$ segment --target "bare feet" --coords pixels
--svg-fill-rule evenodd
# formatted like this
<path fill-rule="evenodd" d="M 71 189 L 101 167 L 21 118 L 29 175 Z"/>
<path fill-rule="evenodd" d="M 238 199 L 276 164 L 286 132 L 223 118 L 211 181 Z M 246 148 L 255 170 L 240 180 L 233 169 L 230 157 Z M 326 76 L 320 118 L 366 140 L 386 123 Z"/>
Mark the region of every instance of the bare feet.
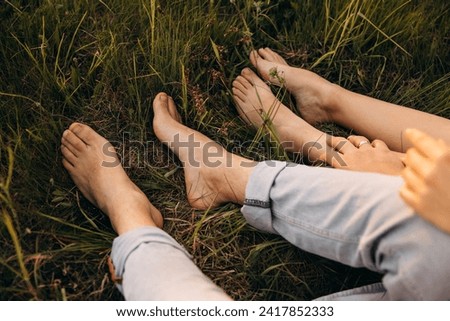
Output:
<path fill-rule="evenodd" d="M 249 160 L 227 152 L 225 149 L 202 134 L 183 125 L 177 112 L 175 104 L 171 97 L 164 93 L 160 93 L 155 98 L 153 104 L 154 112 L 153 129 L 159 140 L 168 146 L 179 158 L 184 168 L 187 196 L 190 205 L 195 208 L 204 210 L 216 207 L 227 202 L 232 202 L 243 205 L 246 184 L 255 164 Z"/>
<path fill-rule="evenodd" d="M 312 72 L 299 68 L 290 67 L 283 58 L 269 48 L 265 48 L 254 51 L 250 54 L 250 60 L 264 79 L 278 86 L 285 86 L 288 91 L 295 97 L 299 111 L 303 119 L 312 125 L 323 122 L 331 121 L 331 111 L 334 85 L 323 78 Z"/>
<path fill-rule="evenodd" d="M 68 171 L 76 185 L 86 198 L 106 214 L 110 219 L 113 227 L 119 235 L 141 226 L 151 226 L 162 227 L 163 219 L 160 213 L 149 201 L 143 192 L 129 179 L 122 166 L 112 145 L 105 139 L 88 126 L 78 123 L 73 123 L 63 134 L 61 141 L 61 149 L 63 156 L 63 165 Z"/>
<path fill-rule="evenodd" d="M 267 122 L 268 118 L 276 131 L 277 138 L 284 148 L 290 152 L 302 152 L 309 156 L 311 161 L 325 158 L 323 154 L 326 153 L 329 148 L 326 141 L 326 134 L 316 129 L 295 114 L 275 97 L 267 84 L 261 79 L 249 68 L 245 68 L 233 83 L 233 91 L 234 99 L 241 117 L 247 122 L 258 128 Z"/>

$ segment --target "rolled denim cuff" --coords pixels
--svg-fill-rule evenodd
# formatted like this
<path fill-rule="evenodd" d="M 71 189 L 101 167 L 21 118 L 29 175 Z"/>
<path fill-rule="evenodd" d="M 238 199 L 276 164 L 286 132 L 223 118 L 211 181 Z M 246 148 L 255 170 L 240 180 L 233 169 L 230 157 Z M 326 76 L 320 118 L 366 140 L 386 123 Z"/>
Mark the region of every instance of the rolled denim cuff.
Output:
<path fill-rule="evenodd" d="M 276 161 L 266 161 L 258 164 L 251 175 L 247 184 L 246 191 L 246 197 L 241 211 L 249 224 L 260 230 L 275 234 L 279 234 L 272 228 L 272 214 L 271 207 L 270 192 L 275 183 L 276 178 L 281 171 L 288 165 L 288 163 Z"/>
<path fill-rule="evenodd" d="M 121 235 L 114 239 L 113 243 L 111 256 L 114 274 L 113 279 L 121 280 L 124 273 L 127 259 L 140 245 L 148 243 L 156 243 L 169 245 L 185 254 L 190 259 L 192 259 L 191 255 L 177 242 L 167 233 L 159 228 L 151 226 L 146 226 L 144 227 L 136 228 Z M 118 288 L 122 292 L 121 284 L 117 283 Z"/>

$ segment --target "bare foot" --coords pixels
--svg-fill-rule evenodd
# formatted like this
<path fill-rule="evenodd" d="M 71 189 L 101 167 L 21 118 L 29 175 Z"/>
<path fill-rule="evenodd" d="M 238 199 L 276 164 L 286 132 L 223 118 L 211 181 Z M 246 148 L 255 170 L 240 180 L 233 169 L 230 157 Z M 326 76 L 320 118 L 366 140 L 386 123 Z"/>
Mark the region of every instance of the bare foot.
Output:
<path fill-rule="evenodd" d="M 129 179 L 122 166 L 112 145 L 105 139 L 88 126 L 78 123 L 73 123 L 63 134 L 61 141 L 61 149 L 63 156 L 63 165 L 68 171 L 76 185 L 86 198 L 106 214 L 110 219 L 113 227 L 119 235 L 134 228 L 148 225 L 162 228 L 163 219 L 160 213 L 149 201 L 143 192 Z"/>
<path fill-rule="evenodd" d="M 293 117 L 296 115 L 291 111 L 276 98 L 267 84 L 260 79 L 253 71 L 248 68 L 245 68 L 233 83 L 233 93 L 235 102 L 239 113 L 242 119 L 256 127 L 262 126 L 268 119 L 272 122 L 282 126 L 285 124 L 285 120 Z"/>
<path fill-rule="evenodd" d="M 245 196 L 245 189 L 248 178 L 254 166 L 253 162 L 239 156 L 228 153 L 225 149 L 202 134 L 183 125 L 180 121 L 180 117 L 176 110 L 175 102 L 166 93 L 160 93 L 155 98 L 153 104 L 154 112 L 153 129 L 159 140 L 165 144 L 178 156 L 184 168 L 187 196 L 189 202 L 192 207 L 203 210 L 216 207 L 226 202 L 243 203 Z"/>
<path fill-rule="evenodd" d="M 267 122 L 268 118 L 276 131 L 277 138 L 284 148 L 290 152 L 297 152 L 302 151 L 308 154 L 311 161 L 314 161 L 323 158 L 323 155 L 329 148 L 326 142 L 326 134 L 316 129 L 295 114 L 275 97 L 267 84 L 261 79 L 249 68 L 245 68 L 233 83 L 233 96 L 241 117 L 247 122 L 258 128 Z"/>
<path fill-rule="evenodd" d="M 268 48 L 264 48 L 257 51 L 252 51 L 250 55 L 250 60 L 264 79 L 278 86 L 285 86 L 288 91 L 295 97 L 297 103 L 297 107 L 303 119 L 313 125 L 323 122 L 332 121 L 329 109 L 333 105 L 331 102 L 333 89 L 334 85 L 323 78 L 312 72 L 299 68 L 290 67 L 282 57 Z"/>

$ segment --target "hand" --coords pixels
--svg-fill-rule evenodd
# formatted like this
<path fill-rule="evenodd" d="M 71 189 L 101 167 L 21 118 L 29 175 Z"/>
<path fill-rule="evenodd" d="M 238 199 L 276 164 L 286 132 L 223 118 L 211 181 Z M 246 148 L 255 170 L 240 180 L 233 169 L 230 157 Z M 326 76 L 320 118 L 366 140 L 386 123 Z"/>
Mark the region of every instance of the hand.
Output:
<path fill-rule="evenodd" d="M 400 194 L 404 201 L 416 211 L 419 215 L 447 233 L 450 233 L 450 146 L 446 144 L 443 140 L 437 140 L 418 130 L 414 129 L 409 129 L 405 132 L 405 136 L 414 146 L 407 151 L 405 161 L 406 167 L 402 174 L 405 184 L 400 190 Z"/>
<path fill-rule="evenodd" d="M 403 160 L 404 154 L 391 151 L 383 141 L 379 140 L 374 140 L 371 144 L 368 139 L 362 136 L 351 136 L 347 139 L 340 137 L 332 137 L 328 143 L 335 151 L 336 155 L 325 155 L 323 161 L 325 161 L 334 168 L 346 169 L 355 171 L 374 172 L 391 175 L 399 175 L 404 168 Z"/>

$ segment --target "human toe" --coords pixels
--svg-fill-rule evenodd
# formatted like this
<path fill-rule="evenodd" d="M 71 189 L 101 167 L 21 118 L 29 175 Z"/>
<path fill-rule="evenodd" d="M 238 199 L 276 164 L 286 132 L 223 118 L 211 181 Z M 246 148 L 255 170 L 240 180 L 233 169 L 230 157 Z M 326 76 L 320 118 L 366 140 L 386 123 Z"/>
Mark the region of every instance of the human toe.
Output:
<path fill-rule="evenodd" d="M 233 83 L 233 87 L 239 90 L 244 93 L 249 89 L 253 86 L 252 85 L 247 79 L 242 76 L 238 76 Z"/>
<path fill-rule="evenodd" d="M 241 76 L 249 83 L 252 85 L 255 85 L 255 82 L 260 78 L 249 68 L 244 68 L 241 72 Z"/>
<path fill-rule="evenodd" d="M 179 122 L 181 122 L 181 117 L 177 110 L 176 104 L 171 96 L 169 96 L 168 99 L 168 109 L 169 113 L 173 119 Z"/>
<path fill-rule="evenodd" d="M 169 109 L 169 97 L 166 93 L 162 92 L 158 94 L 157 95 L 153 101 L 153 108 L 155 116 L 155 117 L 159 117 L 170 116 Z"/>
<path fill-rule="evenodd" d="M 242 91 L 236 87 L 233 87 L 232 89 L 233 97 L 240 108 L 243 103 L 244 105 L 244 103 L 246 99 L 246 94 Z"/>
<path fill-rule="evenodd" d="M 284 64 L 287 64 L 285 60 L 277 53 L 275 52 L 271 49 L 267 47 L 259 50 L 259 55 L 264 59 L 272 62 Z"/>
<path fill-rule="evenodd" d="M 90 127 L 84 124 L 78 123 L 72 123 L 69 128 L 69 131 L 76 135 L 77 137 L 87 145 L 91 144 L 99 138 L 99 135 Z"/>
<path fill-rule="evenodd" d="M 72 166 L 75 166 L 77 160 L 77 156 L 66 146 L 65 145 L 61 145 L 61 152 L 65 160 L 69 162 Z"/>
<path fill-rule="evenodd" d="M 155 98 L 153 102 L 153 108 L 155 116 L 155 120 L 158 119 L 163 119 L 168 120 L 172 119 L 178 121 L 176 122 L 181 122 L 181 117 L 178 113 L 175 104 L 173 100 L 170 96 L 163 92 L 160 92 Z"/>
<path fill-rule="evenodd" d="M 241 73 L 242 77 L 246 79 L 248 84 L 249 82 L 253 87 L 257 87 L 262 88 L 266 90 L 270 91 L 270 89 L 266 83 L 254 72 L 250 69 L 248 68 L 244 68 Z"/>
<path fill-rule="evenodd" d="M 250 57 L 250 61 L 256 68 L 258 64 L 258 60 L 262 58 L 261 57 L 259 54 L 257 50 L 253 50 L 250 52 L 249 59 Z"/>
<path fill-rule="evenodd" d="M 71 152 L 75 154 L 76 155 L 78 155 L 78 153 L 82 152 L 86 149 L 86 145 L 84 141 L 79 138 L 72 130 L 68 129 L 64 131 L 64 132 L 61 139 L 61 143 L 66 147 L 71 150 Z"/>
<path fill-rule="evenodd" d="M 69 171 L 69 172 L 71 175 L 74 169 L 74 165 L 71 163 L 65 158 L 63 158 L 62 161 L 62 163 L 65 169 Z"/>

